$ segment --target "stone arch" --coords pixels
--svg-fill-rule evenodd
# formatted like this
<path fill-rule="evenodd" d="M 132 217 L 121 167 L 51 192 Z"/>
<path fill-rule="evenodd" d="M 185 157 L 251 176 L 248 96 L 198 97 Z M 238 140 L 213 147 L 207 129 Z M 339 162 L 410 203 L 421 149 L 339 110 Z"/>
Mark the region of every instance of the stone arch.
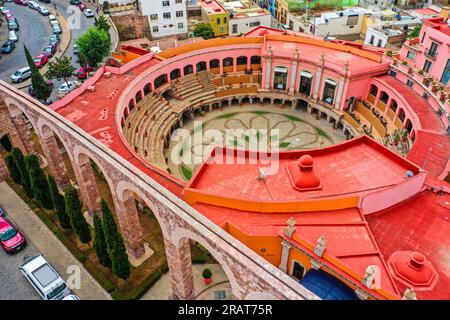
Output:
<path fill-rule="evenodd" d="M 384 91 L 381 91 L 379 100 L 382 102 L 386 105 L 387 105 L 389 99 L 389 95 Z"/>
<path fill-rule="evenodd" d="M 390 110 L 391 110 L 395 113 L 397 111 L 398 105 L 396 100 L 395 99 L 391 99 L 391 103 L 389 105 Z"/>
<path fill-rule="evenodd" d="M 261 57 L 259 56 L 253 56 L 249 59 L 251 60 L 251 65 L 260 65 L 261 63 Z"/>
<path fill-rule="evenodd" d="M 398 113 L 398 117 L 403 124 L 404 121 L 406 116 L 403 108 L 400 108 Z"/>
<path fill-rule="evenodd" d="M 228 264 L 222 257 L 219 251 L 215 249 L 202 237 L 191 231 L 187 229 L 178 228 L 174 233 L 173 231 L 172 241 L 175 246 L 180 247 L 183 243 L 183 241 L 190 240 L 196 241 L 206 249 L 214 258 L 221 267 L 228 279 L 230 283 L 232 293 L 234 297 L 242 298 L 240 291 L 239 292 L 240 287 L 236 280 L 235 276 Z"/>
<path fill-rule="evenodd" d="M 159 76 L 154 80 L 154 88 L 156 89 L 160 87 L 168 82 L 168 79 L 167 74 L 163 74 Z"/>
<path fill-rule="evenodd" d="M 138 103 L 143 99 L 143 93 L 140 91 L 138 91 L 135 96 L 135 100 L 137 104 Z"/>
<path fill-rule="evenodd" d="M 407 119 L 405 123 L 405 127 L 404 125 L 405 130 L 409 133 L 411 133 L 412 129 L 413 129 L 413 125 L 410 119 Z"/>
<path fill-rule="evenodd" d="M 218 59 L 214 59 L 210 61 L 209 64 L 210 71 L 216 74 L 219 74 L 220 72 L 220 60 Z"/>
<path fill-rule="evenodd" d="M 152 85 L 151 83 L 147 83 L 144 87 L 143 89 L 144 93 L 144 95 L 147 95 L 151 93 L 152 89 Z"/>
<path fill-rule="evenodd" d="M 183 69 L 183 73 L 185 76 L 189 74 L 192 74 L 194 72 L 194 68 L 192 64 L 188 64 L 190 65 L 186 65 Z"/>
<path fill-rule="evenodd" d="M 223 64 L 224 72 L 232 72 L 234 69 L 234 59 L 232 57 L 228 57 L 223 59 Z"/>
<path fill-rule="evenodd" d="M 375 97 L 378 95 L 378 87 L 376 85 L 372 84 L 370 85 L 369 94 Z"/>

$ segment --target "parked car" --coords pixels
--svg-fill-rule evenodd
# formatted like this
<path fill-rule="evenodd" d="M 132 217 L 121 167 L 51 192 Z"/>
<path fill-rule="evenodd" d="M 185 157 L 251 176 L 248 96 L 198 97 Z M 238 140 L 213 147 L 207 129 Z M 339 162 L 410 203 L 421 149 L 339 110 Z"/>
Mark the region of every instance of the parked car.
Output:
<path fill-rule="evenodd" d="M 19 251 L 26 246 L 26 241 L 25 237 L 21 234 L 15 226 L 4 218 L 0 216 L 0 244 L 7 253 L 14 253 Z"/>
<path fill-rule="evenodd" d="M 43 54 L 39 55 L 34 59 L 34 62 L 37 68 L 42 68 L 48 62 L 49 58 L 49 57 Z"/>
<path fill-rule="evenodd" d="M 57 48 L 56 50 L 56 45 L 50 45 L 48 46 L 47 46 L 43 49 L 42 54 L 48 56 L 48 58 L 54 57 L 53 56 L 56 52 Z"/>
<path fill-rule="evenodd" d="M 9 21 L 15 19 L 15 18 L 12 13 L 8 11 L 8 13 L 7 11 L 4 15 L 7 21 Z"/>
<path fill-rule="evenodd" d="M 19 31 L 19 25 L 17 19 L 13 18 L 15 19 L 8 20 L 8 29 L 11 30 Z"/>
<path fill-rule="evenodd" d="M 14 0 L 15 3 L 23 6 L 27 6 L 28 5 L 28 1 L 26 0 Z"/>
<path fill-rule="evenodd" d="M 15 83 L 21 82 L 31 77 L 31 70 L 29 67 L 25 67 L 16 71 L 11 77 L 12 82 Z"/>
<path fill-rule="evenodd" d="M 50 36 L 49 44 L 52 45 L 58 46 L 57 45 L 59 44 L 60 40 L 60 36 L 57 34 L 52 34 L 54 35 Z"/>
<path fill-rule="evenodd" d="M 55 16 L 51 14 L 50 16 L 49 14 L 49 21 L 51 25 L 58 24 L 59 24 L 58 19 L 55 17 L 57 16 Z"/>
<path fill-rule="evenodd" d="M 1 10 L 2 14 L 6 14 L 4 13 L 9 12 L 9 9 L 7 7 L 3 6 L 1 7 L 0 8 L 0 12 Z"/>
<path fill-rule="evenodd" d="M 59 88 L 59 93 L 64 95 L 76 89 L 78 85 L 78 81 L 69 81 L 67 84 L 67 82 L 62 84 Z"/>
<path fill-rule="evenodd" d="M 19 268 L 25 277 L 44 300 L 60 300 L 71 293 L 65 282 L 61 277 L 46 260 L 42 255 L 37 255 L 25 261 Z"/>
<path fill-rule="evenodd" d="M 89 18 L 92 17 L 94 17 L 94 14 L 92 10 L 87 8 L 83 10 L 84 15 Z"/>
<path fill-rule="evenodd" d="M 77 55 L 79 53 L 79 49 L 78 45 L 75 44 L 73 47 L 73 53 Z"/>
<path fill-rule="evenodd" d="M 82 2 L 80 0 L 70 0 L 70 5 L 78 5 Z"/>
<path fill-rule="evenodd" d="M 16 42 L 18 41 L 18 37 L 15 31 L 14 30 L 10 30 L 12 31 L 9 31 L 9 40 L 12 41 Z"/>
<path fill-rule="evenodd" d="M 28 7 L 32 9 L 37 10 L 39 6 L 39 4 L 34 1 L 29 1 L 28 3 Z"/>
<path fill-rule="evenodd" d="M 50 3 L 50 0 L 39 0 L 39 2 Z"/>
<path fill-rule="evenodd" d="M 74 294 L 70 294 L 66 296 L 61 300 L 80 300 L 80 298 Z"/>
<path fill-rule="evenodd" d="M 11 53 L 14 50 L 15 46 L 15 42 L 10 40 L 7 40 L 2 46 L 1 52 L 7 54 L 7 53 Z"/>
<path fill-rule="evenodd" d="M 38 11 L 39 11 L 41 15 L 46 16 L 50 15 L 50 11 L 44 6 L 40 6 L 38 7 Z"/>
<path fill-rule="evenodd" d="M 86 79 L 88 74 L 88 73 L 92 71 L 92 67 L 88 66 L 87 68 L 80 67 L 76 72 L 76 77 L 79 79 Z"/>
<path fill-rule="evenodd" d="M 53 33 L 56 34 L 61 34 L 62 32 L 62 30 L 59 24 L 54 24 L 52 25 L 53 29 Z"/>
<path fill-rule="evenodd" d="M 0 217 L 4 217 L 5 215 L 5 209 L 4 211 L 3 207 L 0 206 Z"/>

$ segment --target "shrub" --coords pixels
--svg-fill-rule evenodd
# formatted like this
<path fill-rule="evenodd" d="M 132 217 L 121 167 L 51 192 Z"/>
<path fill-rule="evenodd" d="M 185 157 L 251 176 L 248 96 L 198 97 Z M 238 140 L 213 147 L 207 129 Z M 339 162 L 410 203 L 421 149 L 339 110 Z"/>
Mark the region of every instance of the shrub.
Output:
<path fill-rule="evenodd" d="M 21 184 L 21 177 L 20 172 L 14 161 L 14 160 L 11 154 L 8 154 L 5 158 L 5 162 L 10 174 L 10 176 L 15 183 L 17 184 Z"/>
<path fill-rule="evenodd" d="M 32 190 L 36 200 L 40 206 L 48 210 L 53 208 L 53 204 L 51 198 L 48 183 L 45 174 L 41 168 L 38 159 L 35 155 L 30 155 L 26 157 L 25 156 L 25 160 Z"/>
<path fill-rule="evenodd" d="M 69 217 L 70 223 L 72 228 L 78 236 L 81 242 L 85 243 L 89 243 L 91 240 L 91 236 L 89 226 L 86 221 L 82 213 L 82 205 L 80 200 L 78 194 L 77 190 L 72 186 L 69 187 L 64 190 L 65 195 L 64 197 L 66 213 Z"/>
<path fill-rule="evenodd" d="M 209 268 L 205 268 L 202 273 L 203 278 L 206 279 L 210 279 L 212 277 L 212 273 L 210 269 Z"/>

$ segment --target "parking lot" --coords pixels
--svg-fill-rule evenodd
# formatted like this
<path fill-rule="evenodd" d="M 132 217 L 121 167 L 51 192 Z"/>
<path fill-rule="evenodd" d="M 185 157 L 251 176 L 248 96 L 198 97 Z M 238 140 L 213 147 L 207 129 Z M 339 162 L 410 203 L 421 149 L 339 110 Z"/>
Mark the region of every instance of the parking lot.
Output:
<path fill-rule="evenodd" d="M 26 45 L 33 57 L 41 53 L 42 49 L 48 45 L 50 35 L 53 33 L 47 16 L 43 16 L 36 10 L 31 9 L 25 6 L 20 6 L 11 2 L 6 2 L 5 4 L 18 21 L 20 30 L 16 32 L 18 36 L 18 41 L 15 48 L 11 54 L 1 54 L 0 65 L 0 79 L 10 83 L 10 76 L 18 69 L 27 65 L 23 46 Z M 2 43 L 8 38 L 8 28 L 5 22 L 1 28 L 2 39 L 1 37 Z"/>

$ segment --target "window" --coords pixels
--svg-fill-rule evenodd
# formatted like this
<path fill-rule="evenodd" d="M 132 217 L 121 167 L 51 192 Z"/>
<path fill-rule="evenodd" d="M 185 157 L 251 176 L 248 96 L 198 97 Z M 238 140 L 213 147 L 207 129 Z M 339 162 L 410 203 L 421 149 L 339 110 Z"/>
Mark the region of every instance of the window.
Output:
<path fill-rule="evenodd" d="M 410 51 L 408 51 L 407 54 L 407 58 L 413 60 L 415 59 L 416 55 L 414 52 Z"/>
<path fill-rule="evenodd" d="M 409 79 L 407 79 L 406 84 L 410 87 L 412 88 L 413 86 L 413 81 Z"/>
<path fill-rule="evenodd" d="M 179 23 L 178 24 L 178 29 L 183 29 L 184 28 L 184 24 L 185 23 L 181 22 Z"/>
<path fill-rule="evenodd" d="M 182 10 L 181 9 L 180 11 L 176 11 L 176 17 L 179 17 L 177 18 L 182 17 L 184 16 L 184 14 Z"/>
<path fill-rule="evenodd" d="M 296 260 L 293 265 L 292 276 L 299 280 L 301 280 L 303 277 L 305 272 L 305 268 L 299 263 Z"/>
<path fill-rule="evenodd" d="M 228 23 L 227 22 L 227 17 L 224 17 L 224 24 Z"/>
<path fill-rule="evenodd" d="M 428 101 L 429 100 L 429 96 L 425 91 L 422 96 L 424 99 Z"/>
<path fill-rule="evenodd" d="M 382 43 L 382 39 L 379 39 L 378 41 L 378 45 L 376 46 L 381 47 L 383 46 Z"/>
<path fill-rule="evenodd" d="M 428 74 L 429 74 L 430 70 L 432 66 L 432 62 L 428 60 L 425 60 L 424 67 L 423 66 L 423 71 Z"/>
<path fill-rule="evenodd" d="M 326 79 L 323 91 L 323 101 L 329 104 L 333 104 L 334 103 L 334 99 L 336 87 L 336 82 L 332 80 Z"/>
<path fill-rule="evenodd" d="M 177 4 L 181 4 L 182 2 L 182 0 L 175 0 L 176 5 Z"/>
<path fill-rule="evenodd" d="M 238 25 L 237 24 L 233 24 L 232 27 L 232 32 L 233 34 L 238 32 Z"/>
<path fill-rule="evenodd" d="M 450 77 L 450 59 L 448 59 L 447 62 L 446 66 L 443 72 L 443 74 L 441 78 L 441 83 L 444 83 L 442 84 L 447 85 L 449 81 Z"/>
<path fill-rule="evenodd" d="M 170 19 L 171 17 L 171 13 L 169 12 L 165 12 L 167 13 L 163 13 L 163 15 L 164 19 Z"/>
<path fill-rule="evenodd" d="M 358 15 L 354 15 L 352 16 L 348 16 L 347 21 L 347 26 L 353 26 L 358 24 L 359 17 Z"/>
<path fill-rule="evenodd" d="M 389 73 L 389 75 L 395 78 L 397 74 L 398 73 L 392 70 L 390 70 Z"/>
<path fill-rule="evenodd" d="M 152 29 L 153 33 L 158 33 L 159 31 L 159 30 L 158 26 L 153 26 Z"/>
<path fill-rule="evenodd" d="M 165 7 L 170 6 L 170 1 L 162 1 L 162 6 Z"/>
<path fill-rule="evenodd" d="M 223 33 L 224 33 L 224 27 L 220 27 L 220 32 Z"/>
<path fill-rule="evenodd" d="M 305 71 L 303 71 L 299 74 L 301 75 L 300 80 L 299 93 L 310 96 L 312 84 L 312 79 L 313 75 L 309 72 Z"/>
<path fill-rule="evenodd" d="M 151 14 L 150 17 L 151 20 L 153 21 L 158 20 L 158 14 Z"/>
<path fill-rule="evenodd" d="M 220 25 L 220 20 L 221 22 L 220 18 L 217 18 L 216 20 L 216 24 L 219 25 Z"/>
<path fill-rule="evenodd" d="M 370 42 L 369 44 L 371 45 L 375 44 L 374 43 L 375 38 L 374 35 L 371 35 Z"/>
<path fill-rule="evenodd" d="M 274 74 L 274 81 L 273 85 L 274 89 L 281 90 L 286 90 L 287 86 L 288 69 L 285 67 L 275 67 Z"/>
<path fill-rule="evenodd" d="M 426 35 L 426 33 L 424 33 L 421 39 L 421 43 L 423 43 Z"/>
<path fill-rule="evenodd" d="M 258 21 L 254 22 L 250 22 L 249 25 L 251 27 L 255 27 L 260 25 L 260 22 Z"/>
<path fill-rule="evenodd" d="M 433 42 L 432 42 L 428 52 L 427 54 L 432 57 L 436 57 L 439 46 L 437 43 Z"/>

